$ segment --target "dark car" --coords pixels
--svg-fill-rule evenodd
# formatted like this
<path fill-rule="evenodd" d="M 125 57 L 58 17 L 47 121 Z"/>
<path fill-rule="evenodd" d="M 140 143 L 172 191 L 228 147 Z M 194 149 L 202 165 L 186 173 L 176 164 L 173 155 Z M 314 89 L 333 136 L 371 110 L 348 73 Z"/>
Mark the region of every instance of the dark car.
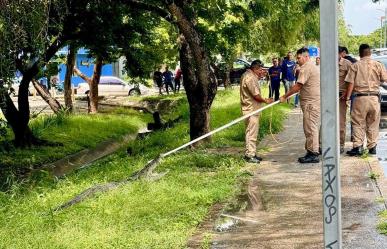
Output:
<path fill-rule="evenodd" d="M 238 60 L 235 60 L 232 67 L 229 71 L 230 80 L 232 85 L 233 84 L 240 83 L 240 79 L 244 72 L 250 67 L 250 63 L 246 61 L 241 59 L 236 59 Z M 223 84 L 224 76 L 226 68 L 226 64 L 224 63 L 219 63 L 217 66 L 217 70 L 215 70 L 215 72 L 218 82 L 219 86 Z"/>
<path fill-rule="evenodd" d="M 234 61 L 233 66 L 229 71 L 230 79 L 231 84 L 239 84 L 242 76 L 250 66 L 250 63 L 242 59 L 238 59 Z M 225 63 L 221 63 L 217 65 L 219 66 L 215 72 L 217 77 L 218 83 L 218 85 L 223 85 L 223 82 L 225 70 Z M 269 68 L 265 67 L 264 68 L 264 69 L 267 73 L 268 69 Z"/>

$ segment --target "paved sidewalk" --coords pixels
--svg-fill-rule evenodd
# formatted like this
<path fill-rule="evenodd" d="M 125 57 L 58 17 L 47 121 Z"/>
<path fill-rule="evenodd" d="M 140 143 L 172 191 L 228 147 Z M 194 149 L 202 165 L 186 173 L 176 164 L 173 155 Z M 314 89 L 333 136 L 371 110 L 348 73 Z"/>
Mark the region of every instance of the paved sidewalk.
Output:
<path fill-rule="evenodd" d="M 302 118 L 299 110 L 294 110 L 290 114 L 285 124 L 284 131 L 276 136 L 277 141 L 288 143 L 277 144 L 270 135 L 259 144 L 261 148 L 270 147 L 270 151 L 263 153 L 264 161 L 255 173 L 248 190 L 251 207 L 244 212 L 233 214 L 226 214 L 240 218 L 236 226 L 225 232 L 208 231 L 211 235 L 210 248 L 218 249 L 223 248 L 263 248 L 268 249 L 323 248 L 321 177 L 321 164 L 302 165 L 297 162 L 297 158 L 305 153 L 303 148 L 305 139 L 302 130 Z M 384 206 L 374 200 L 380 195 L 368 175 L 370 164 L 367 160 L 343 156 L 341 160 L 343 243 L 343 248 L 387 248 L 387 237 L 377 233 L 376 229 L 377 219 L 377 213 Z M 378 167 L 375 159 L 371 159 L 373 167 Z M 200 247 L 193 244 L 191 248 Z"/>

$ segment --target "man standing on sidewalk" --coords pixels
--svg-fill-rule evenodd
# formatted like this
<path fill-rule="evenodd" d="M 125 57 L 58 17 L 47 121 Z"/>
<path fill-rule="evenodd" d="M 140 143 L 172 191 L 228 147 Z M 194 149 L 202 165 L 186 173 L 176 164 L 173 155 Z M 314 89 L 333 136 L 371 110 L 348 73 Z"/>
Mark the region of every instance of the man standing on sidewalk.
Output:
<path fill-rule="evenodd" d="M 285 102 L 288 97 L 296 93 L 300 92 L 301 107 L 303 114 L 303 128 L 306 139 L 305 148 L 307 152 L 305 156 L 298 159 L 300 163 L 319 163 L 319 137 L 320 115 L 320 72 L 316 65 L 310 59 L 308 48 L 302 48 L 297 51 L 297 61 L 300 66 L 300 72 L 296 84 L 285 95 L 280 98 L 280 102 Z"/>
<path fill-rule="evenodd" d="M 240 91 L 240 95 L 242 114 L 246 115 L 260 108 L 261 103 L 270 103 L 274 100 L 270 99 L 264 99 L 261 95 L 260 87 L 259 83 L 259 79 L 264 76 L 263 64 L 260 60 L 256 60 L 251 63 L 250 68 L 243 74 L 241 78 Z M 259 128 L 259 113 L 246 119 L 246 128 L 245 139 L 246 145 L 245 156 L 245 160 L 250 163 L 259 163 L 263 158 L 256 156 L 256 146 Z"/>
<path fill-rule="evenodd" d="M 349 83 L 348 90 L 345 97 L 348 101 L 352 93 L 354 97 L 351 115 L 351 119 L 353 130 L 353 149 L 347 152 L 348 155 L 353 156 L 361 156 L 363 152 L 364 137 L 367 137 L 367 146 L 369 154 L 374 155 L 376 154 L 376 147 L 379 134 L 379 127 L 381 111 L 380 109 L 379 88 L 381 82 L 387 81 L 387 74 L 384 65 L 376 61 L 371 59 L 371 50 L 369 44 L 361 44 L 359 48 L 360 61 L 359 61 L 352 65 L 345 79 L 345 81 Z"/>
<path fill-rule="evenodd" d="M 277 57 L 272 59 L 273 66 L 269 68 L 268 72 L 270 77 L 270 91 L 269 98 L 272 98 L 273 95 L 276 102 L 279 98 L 280 91 L 281 73 L 281 68 L 279 65 Z"/>
<path fill-rule="evenodd" d="M 282 80 L 284 85 L 285 91 L 286 94 L 293 85 L 294 85 L 295 81 L 295 77 L 294 73 L 295 71 L 296 63 L 293 59 L 293 55 L 292 52 L 289 51 L 286 58 L 283 61 L 281 66 L 282 72 Z M 297 104 L 296 102 L 295 105 Z"/>
<path fill-rule="evenodd" d="M 352 64 L 351 62 L 343 57 L 343 51 L 344 51 L 343 47 L 339 46 L 338 50 L 339 54 L 338 53 L 339 75 L 339 110 L 340 132 L 340 153 L 342 154 L 344 151 L 345 140 L 346 134 L 346 121 L 348 102 L 346 99 L 348 84 L 346 84 L 345 79 Z"/>

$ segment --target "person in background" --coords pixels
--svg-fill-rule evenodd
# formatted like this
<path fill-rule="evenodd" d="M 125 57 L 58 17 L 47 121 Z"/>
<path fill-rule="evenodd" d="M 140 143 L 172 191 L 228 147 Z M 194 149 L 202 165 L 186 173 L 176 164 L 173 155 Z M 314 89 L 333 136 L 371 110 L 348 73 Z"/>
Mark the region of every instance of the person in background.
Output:
<path fill-rule="evenodd" d="M 344 151 L 345 140 L 346 134 L 346 120 L 347 116 L 348 102 L 346 99 L 348 84 L 344 81 L 352 64 L 351 62 L 343 57 L 343 47 L 338 46 L 338 55 L 339 77 L 339 112 L 340 134 L 340 153 L 341 155 Z"/>
<path fill-rule="evenodd" d="M 179 92 L 181 84 L 182 75 L 182 71 L 180 67 L 176 70 L 175 76 L 175 80 L 174 78 L 175 84 L 175 93 L 178 92 Z"/>
<path fill-rule="evenodd" d="M 173 73 L 170 71 L 168 66 L 166 66 L 165 70 L 162 75 L 163 75 L 164 84 L 166 89 L 167 94 L 169 94 L 169 88 L 173 90 L 171 91 L 174 91 L 173 82 Z"/>
<path fill-rule="evenodd" d="M 264 76 L 265 73 L 263 67 L 263 63 L 259 60 L 254 60 L 251 64 L 250 68 L 243 74 L 241 78 L 240 91 L 240 97 L 242 114 L 246 115 L 250 113 L 259 109 L 262 103 L 268 104 L 274 101 L 271 99 L 264 99 L 261 94 L 261 91 L 259 82 L 260 78 Z M 263 159 L 256 155 L 257 138 L 259 130 L 259 113 L 246 119 L 245 142 L 246 149 L 245 150 L 245 155 L 244 159 L 249 163 L 259 163 Z"/>
<path fill-rule="evenodd" d="M 316 66 L 320 67 L 320 57 L 316 57 Z"/>
<path fill-rule="evenodd" d="M 273 58 L 272 60 L 273 66 L 269 68 L 268 73 L 269 73 L 270 81 L 270 91 L 269 98 L 272 98 L 274 94 L 274 99 L 275 101 L 279 100 L 280 88 L 281 76 L 281 72 L 282 70 L 280 66 L 277 58 Z"/>
<path fill-rule="evenodd" d="M 280 97 L 280 101 L 283 102 L 290 96 L 295 93 L 300 92 L 301 106 L 303 114 L 303 127 L 306 140 L 305 147 L 307 152 L 305 156 L 298 158 L 298 163 L 318 163 L 319 161 L 320 148 L 319 139 L 320 115 L 320 72 L 314 63 L 310 59 L 308 48 L 302 48 L 297 51 L 297 61 L 300 66 L 300 71 L 298 77 L 297 82 L 285 95 Z"/>
<path fill-rule="evenodd" d="M 162 68 L 158 68 L 153 74 L 153 79 L 154 83 L 159 89 L 159 94 L 162 95 L 163 78 L 163 75 L 160 70 Z"/>
<path fill-rule="evenodd" d="M 292 86 L 293 86 L 295 82 L 295 78 L 294 71 L 296 66 L 296 62 L 293 60 L 293 56 L 292 52 L 289 51 L 286 58 L 283 61 L 281 65 L 282 73 L 282 81 L 284 85 L 285 91 L 286 94 Z"/>
<path fill-rule="evenodd" d="M 349 83 L 347 91 L 343 96 L 348 102 L 350 96 L 354 96 L 352 102 L 351 121 L 353 129 L 353 149 L 346 152 L 350 156 L 361 156 L 363 153 L 363 144 L 366 137 L 368 152 L 371 155 L 376 155 L 377 142 L 379 135 L 379 128 L 381 112 L 379 87 L 382 82 L 387 82 L 387 74 L 384 65 L 377 61 L 371 59 L 371 50 L 369 44 L 361 44 L 359 50 L 360 60 L 351 66 L 345 79 L 345 82 Z"/>
<path fill-rule="evenodd" d="M 344 58 L 348 60 L 352 63 L 356 63 L 357 61 L 357 60 L 349 55 L 349 51 L 348 51 L 347 47 L 342 47 L 343 49 L 342 55 L 343 57 Z"/>

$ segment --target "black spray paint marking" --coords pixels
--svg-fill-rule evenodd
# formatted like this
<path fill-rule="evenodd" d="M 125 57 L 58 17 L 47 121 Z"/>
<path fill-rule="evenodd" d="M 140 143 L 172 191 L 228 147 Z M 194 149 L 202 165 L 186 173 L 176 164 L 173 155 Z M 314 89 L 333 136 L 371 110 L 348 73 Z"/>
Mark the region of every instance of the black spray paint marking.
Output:
<path fill-rule="evenodd" d="M 324 220 L 327 224 L 331 224 L 333 217 L 337 214 L 337 210 L 336 203 L 337 198 L 333 190 L 333 187 L 337 179 L 337 177 L 336 176 L 332 176 L 332 172 L 336 169 L 336 165 L 332 164 L 324 164 L 324 169 L 325 167 L 326 171 L 324 175 L 325 179 L 325 182 L 327 185 L 324 190 L 324 196 L 325 194 L 324 203 L 325 207 L 328 209 L 328 213 Z M 330 146 L 323 154 L 324 162 L 328 160 L 333 159 L 333 156 L 328 156 L 328 154 L 331 150 Z"/>
<path fill-rule="evenodd" d="M 325 247 L 325 248 L 329 249 L 333 249 L 333 247 L 332 246 L 338 243 L 337 239 L 336 241 L 332 242 Z"/>

